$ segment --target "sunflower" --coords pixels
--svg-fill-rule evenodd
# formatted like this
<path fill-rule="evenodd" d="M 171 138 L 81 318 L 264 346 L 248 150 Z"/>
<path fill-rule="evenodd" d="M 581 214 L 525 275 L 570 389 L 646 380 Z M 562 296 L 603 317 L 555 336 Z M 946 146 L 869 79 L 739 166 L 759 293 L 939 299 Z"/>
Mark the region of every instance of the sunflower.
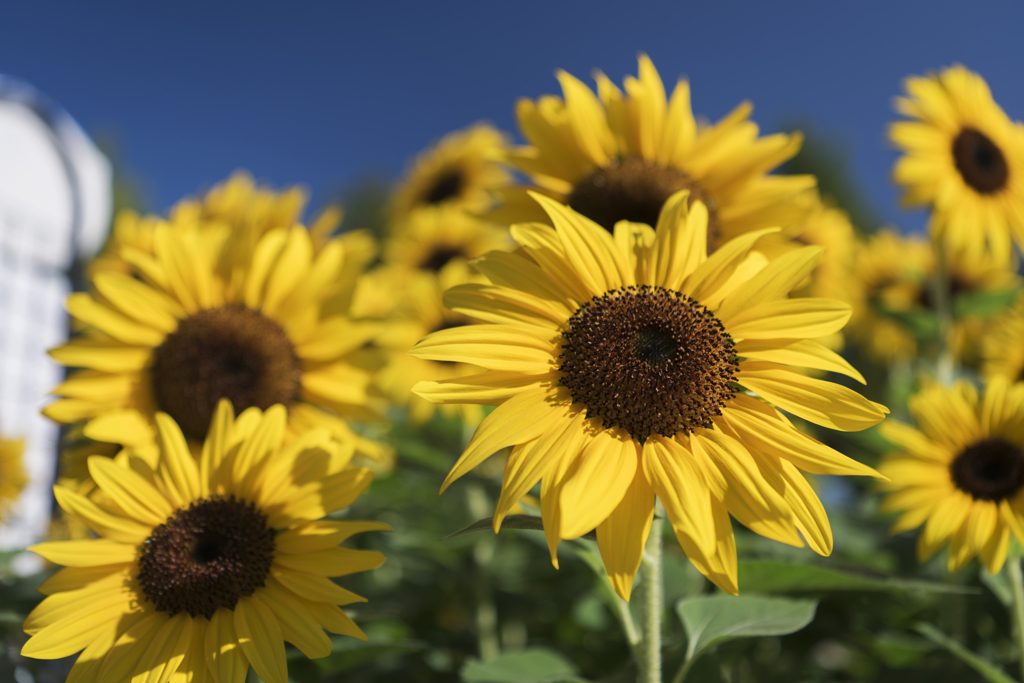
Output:
<path fill-rule="evenodd" d="M 507 230 L 480 220 L 455 207 L 429 207 L 409 213 L 403 220 L 392 224 L 383 252 L 384 264 L 412 271 L 419 270 L 437 273 L 453 259 L 465 262 L 488 251 L 507 248 L 509 241 Z"/>
<path fill-rule="evenodd" d="M 15 504 L 28 481 L 23 462 L 24 443 L 22 439 L 12 440 L 0 439 L 0 520 L 4 519 L 6 512 Z"/>
<path fill-rule="evenodd" d="M 522 252 L 491 252 L 474 263 L 492 284 L 468 284 L 451 289 L 444 300 L 454 310 L 490 323 L 438 331 L 423 339 L 411 353 L 421 359 L 473 363 L 487 371 L 458 379 L 420 383 L 413 390 L 432 402 L 498 405 L 482 422 L 441 490 L 502 448 L 512 447 L 494 519 L 495 531 L 513 504 L 540 480 L 542 517 L 553 564 L 560 539 L 576 538 L 596 528 L 599 546 L 615 590 L 627 600 L 652 521 L 656 495 L 663 503 L 685 553 L 708 578 L 729 593 L 737 593 L 735 544 L 728 514 L 761 535 L 791 544 L 829 554 L 833 542 L 824 509 L 799 469 L 817 473 L 874 475 L 874 471 L 797 431 L 771 404 L 818 425 L 846 431 L 863 429 L 880 421 L 887 410 L 843 386 L 809 377 L 787 365 L 830 370 L 861 379 L 855 369 L 813 339 L 838 331 L 851 315 L 848 305 L 823 298 L 786 299 L 787 293 L 813 270 L 822 248 L 804 247 L 768 263 L 746 257 L 755 242 L 773 229 L 752 232 L 728 242 L 709 258 L 706 249 L 708 210 L 698 201 L 688 211 L 688 191 L 679 191 L 667 201 L 654 230 L 644 224 L 620 222 L 612 235 L 594 221 L 547 197 L 535 195 L 554 225 L 518 224 L 511 231 Z"/>
<path fill-rule="evenodd" d="M 909 77 L 904 83 L 908 96 L 896 99 L 897 111 L 911 119 L 891 124 L 889 137 L 904 154 L 894 166 L 894 179 L 904 190 L 903 201 L 910 206 L 932 206 L 935 211 L 931 223 L 934 236 L 943 241 L 951 252 L 963 250 L 976 254 L 987 248 L 1000 263 L 1008 264 L 1012 254 L 1011 237 L 1024 244 L 1024 128 L 1010 120 L 993 99 L 987 84 L 981 76 L 959 64 L 935 74 Z"/>
<path fill-rule="evenodd" d="M 951 572 L 959 571 L 977 554 L 990 573 L 998 573 L 1006 559 L 1011 531 L 1021 543 L 1024 537 L 1024 385 L 996 377 L 987 384 L 981 399 L 973 386 L 962 381 L 951 387 L 929 385 L 910 400 L 909 407 L 918 428 L 890 420 L 881 426 L 882 434 L 900 450 L 886 457 L 878 469 L 890 479 L 884 486 L 890 491 L 881 510 L 902 513 L 891 530 L 895 534 L 925 525 L 917 544 L 918 557 L 923 563 L 947 543 L 951 543 L 947 566 Z"/>
<path fill-rule="evenodd" d="M 1019 296 L 1011 309 L 983 329 L 980 341 L 981 366 L 982 375 L 987 378 L 1002 377 L 1011 382 L 1024 381 L 1024 346 L 1021 342 L 1024 337 L 1024 299 Z"/>
<path fill-rule="evenodd" d="M 301 220 L 308 198 L 307 192 L 297 185 L 277 191 L 265 186 L 257 186 L 249 172 L 238 170 L 225 181 L 216 185 L 201 199 L 187 198 L 180 201 L 171 209 L 169 222 L 177 226 L 192 226 L 204 229 L 221 229 L 226 227 L 233 232 L 248 231 L 254 241 L 272 228 L 290 228 Z M 121 252 L 127 246 L 150 254 L 154 252 L 154 233 L 157 226 L 168 222 L 158 216 L 142 215 L 127 209 L 118 213 L 110 236 L 101 254 L 90 263 L 88 271 L 91 277 L 100 272 L 131 272 L 131 265 L 122 258 Z M 329 206 L 319 214 L 309 228 L 315 245 L 318 250 L 337 229 L 343 219 L 343 211 L 338 206 Z"/>
<path fill-rule="evenodd" d="M 331 297 L 346 266 L 343 246 L 335 239 L 315 254 L 310 235 L 302 226 L 268 231 L 249 249 L 221 230 L 188 229 L 171 224 L 155 228 L 153 255 L 128 247 L 121 252 L 133 273 L 98 272 L 91 281 L 96 294 L 76 293 L 68 297 L 67 310 L 87 331 L 50 353 L 62 365 L 80 368 L 53 391 L 61 397 L 43 411 L 61 424 L 84 421 L 83 434 L 89 439 L 152 451 L 157 410 L 171 414 L 193 445 L 201 444 L 219 398 L 229 398 L 238 411 L 283 403 L 289 410 L 289 436 L 317 424 L 344 438 L 356 438 L 343 418 L 370 419 L 379 417 L 367 392 L 372 375 L 360 366 L 359 349 L 376 334 L 377 324 L 354 322 L 342 315 L 322 316 L 323 303 Z M 360 439 L 360 449 L 372 454 L 380 447 Z"/>
<path fill-rule="evenodd" d="M 393 199 L 393 220 L 401 221 L 412 212 L 425 207 L 452 207 L 476 214 L 487 211 L 494 203 L 496 193 L 511 183 L 511 177 L 503 162 L 507 143 L 504 135 L 490 124 L 478 123 L 465 129 L 449 133 L 432 147 L 420 153 L 400 183 Z"/>
<path fill-rule="evenodd" d="M 935 252 L 927 240 L 884 230 L 859 245 L 855 259 L 854 285 L 838 296 L 854 305 L 854 314 L 849 327 L 849 336 L 864 345 L 870 355 L 883 362 L 912 358 L 918 354 L 918 339 L 900 317 L 918 317 L 922 320 L 936 320 L 933 281 L 936 274 Z M 948 254 L 947 273 L 951 300 L 974 295 L 1007 291 L 1018 285 L 1020 279 L 994 259 L 991 254 L 960 251 Z M 984 319 L 968 311 L 955 319 L 951 334 L 952 351 L 959 359 L 973 363 L 977 361 Z"/>
<path fill-rule="evenodd" d="M 445 417 L 458 417 L 467 425 L 477 425 L 483 417 L 482 407 L 474 404 L 446 405 L 438 406 L 411 392 L 417 382 L 427 380 L 445 380 L 473 374 L 474 368 L 463 363 L 440 362 L 412 357 L 409 352 L 416 342 L 433 331 L 458 327 L 468 324 L 472 321 L 463 314 L 445 308 L 442 304 L 442 296 L 446 289 L 474 280 L 466 262 L 450 262 L 437 273 L 417 272 L 409 278 L 400 304 L 392 312 L 387 330 L 378 335 L 376 344 L 387 356 L 387 362 L 376 375 L 375 381 L 393 404 L 408 407 L 410 422 L 421 424 L 429 420 L 437 408 Z"/>
<path fill-rule="evenodd" d="M 88 464 L 93 481 L 117 505 L 111 512 L 70 489 L 54 487 L 60 507 L 89 526 L 100 538 L 42 543 L 30 548 L 51 562 L 65 566 L 39 587 L 46 598 L 27 618 L 23 628 L 31 636 L 21 651 L 25 656 L 43 659 L 65 658 L 83 649 L 68 678 L 77 682 L 178 681 L 244 681 L 249 665 L 266 683 L 287 683 L 284 640 L 314 659 L 331 653 L 331 640 L 321 629 L 366 640 L 360 629 L 338 606 L 365 600 L 339 586 L 328 578 L 373 569 L 385 560 L 378 552 L 338 547 L 354 533 L 389 528 L 374 522 L 320 520 L 324 516 L 353 504 L 373 477 L 369 470 L 346 467 L 353 449 L 332 439 L 325 430 L 313 430 L 282 447 L 287 413 L 281 405 L 262 412 L 251 408 L 235 418 L 229 403 L 221 400 L 198 463 L 190 452 L 181 429 L 164 413 L 157 415 L 160 455 L 157 469 L 140 460 L 92 457 Z"/>
<path fill-rule="evenodd" d="M 743 103 L 717 124 L 700 130 L 691 111 L 689 83 L 681 78 L 668 100 L 661 78 L 649 58 L 640 54 L 638 78 L 625 78 L 625 95 L 604 74 L 596 72 L 597 95 L 576 78 L 563 71 L 556 72 L 565 97 L 545 96 L 536 101 L 523 98 L 517 102 L 517 122 L 528 145 L 510 152 L 509 161 L 532 179 L 537 188 L 611 231 L 620 219 L 654 225 L 667 198 L 679 190 L 689 189 L 691 202 L 701 200 L 709 210 L 709 246 L 712 250 L 737 235 L 769 226 L 786 226 L 798 220 L 807 208 L 796 197 L 816 184 L 814 176 L 770 176 L 766 173 L 797 154 L 802 141 L 801 134 L 779 134 L 758 138 L 758 126 L 748 119 L 753 106 Z M 505 192 L 508 205 L 501 216 L 510 220 L 544 220 L 532 202 L 525 201 L 525 188 Z"/>

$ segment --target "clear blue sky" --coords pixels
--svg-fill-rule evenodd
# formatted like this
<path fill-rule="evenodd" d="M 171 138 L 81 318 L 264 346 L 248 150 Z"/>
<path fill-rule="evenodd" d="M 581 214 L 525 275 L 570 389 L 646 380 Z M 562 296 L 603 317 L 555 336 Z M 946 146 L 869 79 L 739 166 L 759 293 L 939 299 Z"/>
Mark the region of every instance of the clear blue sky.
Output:
<path fill-rule="evenodd" d="M 715 120 L 745 98 L 755 102 L 755 118 L 767 132 L 794 118 L 807 119 L 849 147 L 855 177 L 865 186 L 879 216 L 909 226 L 921 220 L 901 216 L 887 176 L 895 156 L 883 136 L 903 77 L 959 61 L 986 76 L 997 99 L 1012 117 L 1024 120 L 1024 2 L 969 3 L 946 0 L 926 2 L 606 2 L 419 2 L 223 3 L 177 0 L 173 3 L 16 1 L 5 3 L 0 31 L 0 71 L 28 80 L 68 109 L 87 130 L 116 130 L 128 165 L 145 178 L 156 210 L 243 167 L 275 185 L 303 182 L 313 191 L 313 205 L 323 202 L 333 191 L 371 168 L 397 176 L 413 154 L 449 130 L 483 119 L 514 132 L 514 98 L 559 92 L 552 72 L 559 67 L 585 79 L 596 66 L 617 81 L 636 70 L 635 53 L 646 50 L 669 84 L 681 73 L 690 76 L 695 111 Z"/>

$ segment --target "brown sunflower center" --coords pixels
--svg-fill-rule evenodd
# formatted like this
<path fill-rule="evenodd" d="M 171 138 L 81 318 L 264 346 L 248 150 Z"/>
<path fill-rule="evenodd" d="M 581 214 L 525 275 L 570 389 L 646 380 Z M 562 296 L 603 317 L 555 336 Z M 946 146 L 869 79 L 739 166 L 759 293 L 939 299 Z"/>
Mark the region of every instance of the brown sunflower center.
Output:
<path fill-rule="evenodd" d="M 419 268 L 439 272 L 448 262 L 454 258 L 465 258 L 466 255 L 461 248 L 452 246 L 437 245 L 423 260 Z"/>
<path fill-rule="evenodd" d="M 956 167 L 967 184 L 981 194 L 993 194 L 1003 189 L 1007 184 L 1009 177 L 1009 168 L 1004 155 L 1000 148 L 986 135 L 974 128 L 966 127 L 958 134 L 953 143 L 952 151 Z"/>
<path fill-rule="evenodd" d="M 671 167 L 661 166 L 638 157 L 625 157 L 596 170 L 576 184 L 569 196 L 569 206 L 602 226 L 611 232 L 618 221 L 625 220 L 656 226 L 661 209 L 668 198 L 678 190 L 690 189 L 688 206 L 697 200 L 704 202 L 709 210 L 708 241 L 710 245 L 718 239 L 718 229 L 716 213 L 707 196 L 698 183 L 681 170 Z"/>
<path fill-rule="evenodd" d="M 156 605 L 157 610 L 173 615 L 183 612 L 209 619 L 219 607 L 233 609 L 241 597 L 249 596 L 263 585 L 271 567 L 275 550 L 275 533 L 267 524 L 267 518 L 250 503 L 245 503 L 230 496 L 196 500 L 187 508 L 180 508 L 163 524 L 157 526 L 142 547 L 138 562 L 138 582 L 146 598 Z"/>
<path fill-rule="evenodd" d="M 440 172 L 423 194 L 423 200 L 425 204 L 437 205 L 458 197 L 462 192 L 465 186 L 465 179 L 463 173 L 460 169 L 452 168 Z"/>
<path fill-rule="evenodd" d="M 221 398 L 230 399 L 237 413 L 254 406 L 264 410 L 277 403 L 289 404 L 298 397 L 302 367 L 290 340 L 276 322 L 256 311 L 238 305 L 201 310 L 181 322 L 156 350 L 152 373 L 154 391 L 159 408 L 172 416 L 188 438 L 200 441 L 204 439 L 217 403 Z"/>
<path fill-rule="evenodd" d="M 738 368 L 732 339 L 712 312 L 696 301 L 676 291 L 643 285 L 610 291 L 583 305 L 570 319 L 570 330 L 564 334 L 560 367 L 563 384 L 569 389 L 574 401 L 585 404 L 588 417 L 601 417 L 606 428 L 621 427 L 642 444 L 652 434 L 671 436 L 707 426 L 734 394 L 732 386 Z"/>
<path fill-rule="evenodd" d="M 953 482 L 960 490 L 979 500 L 1000 501 L 1013 497 L 1024 485 L 1024 451 L 1016 444 L 998 437 L 991 437 L 975 443 L 963 449 L 950 464 L 950 471 Z"/>

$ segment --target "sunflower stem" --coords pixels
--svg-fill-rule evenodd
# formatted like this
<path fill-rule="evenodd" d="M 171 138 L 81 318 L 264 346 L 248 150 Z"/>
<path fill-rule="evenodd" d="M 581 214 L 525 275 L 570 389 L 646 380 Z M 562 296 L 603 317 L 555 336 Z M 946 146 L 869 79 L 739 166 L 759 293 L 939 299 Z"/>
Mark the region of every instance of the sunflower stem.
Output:
<path fill-rule="evenodd" d="M 936 257 L 936 273 L 933 283 L 933 297 L 939 321 L 939 346 L 936 370 L 938 381 L 945 386 L 952 386 L 955 374 L 955 361 L 952 346 L 953 313 L 952 309 L 951 292 L 946 251 L 944 240 L 940 239 L 935 241 L 934 245 Z"/>
<path fill-rule="evenodd" d="M 476 608 L 476 622 L 479 656 L 485 662 L 497 658 L 500 653 L 500 644 L 498 634 L 498 615 L 493 593 L 491 567 L 496 545 L 496 538 L 485 534 L 473 548 L 473 557 L 477 567 L 475 586 Z M 485 517 L 492 504 L 482 486 L 475 484 L 467 487 L 467 502 L 471 516 L 475 519 Z"/>
<path fill-rule="evenodd" d="M 1007 559 L 1012 596 L 1014 629 L 1020 656 L 1021 680 L 1024 681 L 1024 574 L 1021 567 L 1022 557 L 1011 557 Z"/>
<path fill-rule="evenodd" d="M 642 623 L 643 637 L 642 649 L 643 661 L 641 668 L 642 676 L 641 683 L 661 683 L 661 621 L 663 608 L 662 565 L 662 517 L 656 513 L 652 525 L 640 571 L 642 579 L 643 619 Z"/>

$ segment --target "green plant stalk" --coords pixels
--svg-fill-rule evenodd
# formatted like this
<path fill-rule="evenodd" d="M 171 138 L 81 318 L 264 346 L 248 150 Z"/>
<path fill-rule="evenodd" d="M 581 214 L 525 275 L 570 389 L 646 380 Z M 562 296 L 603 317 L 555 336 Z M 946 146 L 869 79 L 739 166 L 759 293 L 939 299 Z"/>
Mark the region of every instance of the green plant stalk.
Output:
<path fill-rule="evenodd" d="M 498 633 L 498 616 L 493 594 L 490 566 L 495 552 L 496 539 L 492 536 L 484 535 L 473 548 L 473 557 L 477 567 L 475 586 L 476 610 L 475 616 L 479 655 L 482 661 L 486 662 L 497 658 L 500 653 L 500 643 Z M 490 508 L 490 501 L 482 486 L 474 484 L 467 488 L 467 500 L 469 511 L 474 518 L 483 518 Z"/>
<path fill-rule="evenodd" d="M 642 637 L 636 626 L 629 608 L 629 604 L 620 597 L 610 588 L 612 604 L 627 640 L 631 654 L 638 667 L 641 666 L 641 653 L 640 648 L 642 641 Z"/>
<path fill-rule="evenodd" d="M 1024 574 L 1021 567 L 1022 558 L 1012 557 L 1007 560 L 1008 564 L 1010 583 L 1012 594 L 1012 615 L 1017 643 L 1020 656 L 1021 680 L 1024 681 Z"/>
<path fill-rule="evenodd" d="M 642 674 L 641 682 L 646 683 L 661 683 L 661 621 L 663 609 L 662 542 L 662 517 L 656 512 L 653 521 L 640 570 L 642 579 L 643 637 L 642 651 L 643 655 Z"/>
<path fill-rule="evenodd" d="M 951 386 L 955 376 L 955 359 L 953 354 L 952 343 L 953 313 L 945 246 L 941 239 L 934 242 L 934 246 L 936 254 L 936 273 L 933 283 L 933 299 L 935 303 L 936 312 L 939 318 L 939 345 L 936 369 L 938 381 L 945 386 Z"/>

